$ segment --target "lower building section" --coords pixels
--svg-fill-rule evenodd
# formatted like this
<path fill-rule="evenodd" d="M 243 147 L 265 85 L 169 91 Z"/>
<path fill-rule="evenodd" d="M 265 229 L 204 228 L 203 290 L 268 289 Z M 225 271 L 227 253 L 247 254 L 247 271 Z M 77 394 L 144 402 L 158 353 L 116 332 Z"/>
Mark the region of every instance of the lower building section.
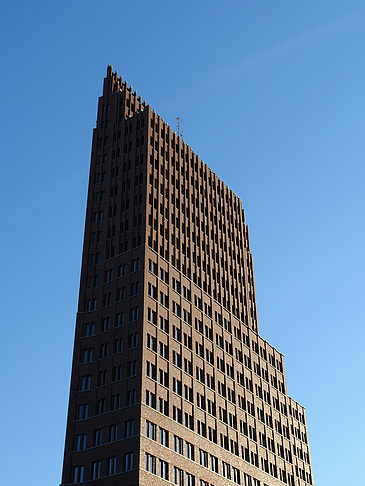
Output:
<path fill-rule="evenodd" d="M 159 413 L 147 407 L 142 407 L 142 414 L 140 448 L 140 485 L 158 485 L 166 484 L 166 481 L 179 486 L 228 486 L 234 484 L 245 486 L 283 486 L 283 484 L 304 485 L 295 475 L 295 468 L 289 468 L 282 462 L 277 460 L 274 455 L 270 456 L 263 448 L 258 453 L 248 455 L 247 459 L 264 464 L 264 457 L 269 457 L 268 463 L 270 474 L 242 458 L 247 452 L 247 441 L 240 442 L 238 451 L 240 455 L 235 455 L 221 447 L 216 443 L 193 432 L 186 427 Z"/>
<path fill-rule="evenodd" d="M 64 471 L 61 486 L 83 483 L 101 486 L 115 486 L 124 483 L 130 485 L 137 485 L 139 481 L 139 449 L 138 418 L 131 419 L 130 409 L 119 410 L 118 417 L 107 414 L 99 418 L 97 423 L 92 418 L 86 424 L 75 423 L 76 432 L 73 450 L 69 453 L 65 454 Z M 114 423 L 110 424 L 112 419 Z"/>

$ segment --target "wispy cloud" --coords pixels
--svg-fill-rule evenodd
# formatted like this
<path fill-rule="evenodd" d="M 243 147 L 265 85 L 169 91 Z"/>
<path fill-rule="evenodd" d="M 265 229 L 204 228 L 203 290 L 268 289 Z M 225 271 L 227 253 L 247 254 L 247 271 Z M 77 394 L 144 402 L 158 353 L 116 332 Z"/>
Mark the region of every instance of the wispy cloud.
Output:
<path fill-rule="evenodd" d="M 365 7 L 362 8 L 354 10 L 342 18 L 321 26 L 310 31 L 273 46 L 267 49 L 258 52 L 235 64 L 222 69 L 210 77 L 210 82 L 215 83 L 218 81 L 222 81 L 239 77 L 245 73 L 263 66 L 267 63 L 286 54 L 290 53 L 307 44 L 320 39 L 332 36 L 342 31 L 345 31 L 355 27 L 357 24 L 364 25 Z"/>

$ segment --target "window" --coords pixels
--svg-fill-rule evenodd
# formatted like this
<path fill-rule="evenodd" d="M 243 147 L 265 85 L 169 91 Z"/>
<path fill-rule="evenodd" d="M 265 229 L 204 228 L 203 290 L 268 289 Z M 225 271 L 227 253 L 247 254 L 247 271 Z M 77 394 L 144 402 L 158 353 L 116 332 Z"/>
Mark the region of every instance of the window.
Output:
<path fill-rule="evenodd" d="M 180 342 L 181 342 L 181 329 L 176 327 L 174 324 L 172 330 L 172 335 L 174 339 Z"/>
<path fill-rule="evenodd" d="M 184 358 L 184 371 L 189 374 L 192 375 L 193 375 L 192 364 L 192 362 L 186 358 Z"/>
<path fill-rule="evenodd" d="M 185 486 L 195 486 L 195 476 L 187 472 L 185 474 Z"/>
<path fill-rule="evenodd" d="M 164 371 L 163 369 L 159 369 L 159 383 L 168 388 L 169 385 L 168 372 Z"/>
<path fill-rule="evenodd" d="M 134 296 L 139 294 L 139 282 L 133 282 L 131 286 L 131 294 L 129 295 Z"/>
<path fill-rule="evenodd" d="M 148 307 L 147 310 L 147 318 L 152 324 L 157 325 L 157 315 L 156 311 L 155 311 Z"/>
<path fill-rule="evenodd" d="M 94 430 L 94 446 L 100 446 L 102 443 L 102 430 L 101 428 Z"/>
<path fill-rule="evenodd" d="M 145 401 L 146 405 L 147 405 L 153 408 L 156 408 L 156 395 L 148 390 L 146 390 Z"/>
<path fill-rule="evenodd" d="M 184 397 L 187 401 L 188 400 L 193 403 L 193 388 L 186 385 L 184 385 Z"/>
<path fill-rule="evenodd" d="M 107 357 L 109 353 L 108 354 L 109 348 L 109 347 L 108 343 L 104 343 L 100 345 L 99 353 L 99 357 L 102 359 Z"/>
<path fill-rule="evenodd" d="M 88 299 L 87 310 L 88 311 L 96 311 L 97 309 L 97 299 L 90 299 L 89 301 Z"/>
<path fill-rule="evenodd" d="M 155 286 L 150 282 L 148 282 L 147 287 L 147 291 L 148 295 L 157 300 L 157 287 Z"/>
<path fill-rule="evenodd" d="M 86 449 L 86 441 L 87 435 L 85 434 L 80 434 L 76 435 L 76 442 L 75 449 L 76 451 L 80 451 Z"/>
<path fill-rule="evenodd" d="M 80 404 L 78 405 L 77 414 L 77 420 L 83 420 L 88 418 L 89 406 L 88 402 L 84 404 Z"/>
<path fill-rule="evenodd" d="M 133 452 L 127 452 L 129 453 L 125 453 L 123 457 L 123 471 L 131 471 L 133 468 Z"/>
<path fill-rule="evenodd" d="M 110 442 L 118 440 L 119 430 L 119 426 L 118 424 L 114 424 L 109 427 L 109 436 Z"/>
<path fill-rule="evenodd" d="M 131 377 L 136 376 L 137 370 L 137 361 L 135 360 L 128 362 L 128 373 L 127 377 Z"/>
<path fill-rule="evenodd" d="M 183 454 L 183 439 L 178 436 L 174 435 L 174 451 L 180 454 Z"/>
<path fill-rule="evenodd" d="M 167 416 L 169 415 L 169 412 L 168 401 L 163 399 L 164 398 L 159 397 L 159 412 L 162 413 Z"/>
<path fill-rule="evenodd" d="M 184 285 L 183 287 L 183 297 L 189 300 L 191 300 L 191 293 L 189 289 L 187 289 Z"/>
<path fill-rule="evenodd" d="M 103 295 L 103 306 L 107 306 L 111 305 L 111 292 L 109 292 Z M 96 310 L 95 308 L 94 310 Z"/>
<path fill-rule="evenodd" d="M 248 474 L 244 474 L 244 485 L 247 486 L 259 486 L 260 483 L 258 482 L 249 475 Z"/>
<path fill-rule="evenodd" d="M 201 449 L 199 449 L 199 461 L 201 465 L 207 468 L 208 466 L 208 453 L 205 451 Z"/>
<path fill-rule="evenodd" d="M 154 380 L 156 380 L 156 365 L 148 361 L 146 361 L 146 375 L 150 378 Z"/>
<path fill-rule="evenodd" d="M 222 461 L 222 473 L 223 477 L 228 478 L 226 479 L 231 479 L 231 468 L 230 464 L 226 463 L 227 462 Z"/>
<path fill-rule="evenodd" d="M 165 359 L 169 359 L 169 350 L 168 345 L 167 345 L 160 341 L 159 344 L 159 352 L 160 356 L 164 357 Z M 181 359 L 181 355 L 179 355 L 180 357 Z"/>
<path fill-rule="evenodd" d="M 149 258 L 148 265 L 148 270 L 152 272 L 153 274 L 157 275 L 158 269 L 157 264 L 150 259 Z"/>
<path fill-rule="evenodd" d="M 194 449 L 194 445 L 186 441 L 186 448 L 185 446 L 186 453 L 186 457 L 194 461 L 195 459 Z"/>
<path fill-rule="evenodd" d="M 98 399 L 96 402 L 96 415 L 99 415 L 105 412 L 105 399 Z"/>
<path fill-rule="evenodd" d="M 84 323 L 83 326 L 82 333 L 82 337 L 87 337 L 94 336 L 95 334 L 95 323 L 93 322 L 89 323 Z"/>
<path fill-rule="evenodd" d="M 164 447 L 169 447 L 169 436 L 168 431 L 160 427 L 159 436 L 159 440 L 160 444 L 166 446 Z"/>
<path fill-rule="evenodd" d="M 140 269 L 140 259 L 138 258 L 132 260 L 132 267 L 131 271 L 134 272 L 135 272 Z"/>
<path fill-rule="evenodd" d="M 102 325 L 101 332 L 106 332 L 110 330 L 110 318 L 108 317 L 109 318 L 104 318 L 102 321 Z"/>
<path fill-rule="evenodd" d="M 75 466 L 73 472 L 73 483 L 80 483 L 84 481 L 84 466 Z"/>
<path fill-rule="evenodd" d="M 174 467 L 174 484 L 179 486 L 183 486 L 183 470 L 180 469 L 176 467 Z"/>
<path fill-rule="evenodd" d="M 153 423 L 147 420 L 146 421 L 146 436 L 151 439 L 154 440 L 156 440 L 156 432 L 157 428 L 156 424 Z"/>
<path fill-rule="evenodd" d="M 108 458 L 108 475 L 112 475 L 116 474 L 116 472 L 117 460 L 115 456 Z"/>
<path fill-rule="evenodd" d="M 172 301 L 172 312 L 176 314 L 177 316 L 181 317 L 181 305 L 174 301 Z"/>
<path fill-rule="evenodd" d="M 80 362 L 83 363 L 89 363 L 93 361 L 93 348 L 89 348 L 87 349 L 83 349 L 81 352 Z"/>
<path fill-rule="evenodd" d="M 178 423 L 182 424 L 182 410 L 179 408 L 175 406 L 173 406 L 173 420 L 177 421 Z"/>
<path fill-rule="evenodd" d="M 167 319 L 164 319 L 161 315 L 160 317 L 160 329 L 167 333 L 169 333 L 169 323 Z"/>
<path fill-rule="evenodd" d="M 178 367 L 181 368 L 182 366 L 182 362 L 181 364 L 182 359 L 181 354 L 177 353 L 174 349 L 173 352 L 173 364 Z"/>
<path fill-rule="evenodd" d="M 131 308 L 130 311 L 130 322 L 132 322 L 138 320 L 138 306 Z"/>
<path fill-rule="evenodd" d="M 160 298 L 159 302 L 167 308 L 169 308 L 169 301 L 168 296 L 161 291 L 160 292 Z"/>
<path fill-rule="evenodd" d="M 169 282 L 169 273 L 165 270 L 162 268 L 160 268 L 160 279 L 164 281 L 168 284 Z"/>
<path fill-rule="evenodd" d="M 173 378 L 173 392 L 181 396 L 182 396 L 182 382 L 174 377 Z"/>
<path fill-rule="evenodd" d="M 119 327 L 124 325 L 125 321 L 125 316 L 124 312 L 123 312 L 116 314 L 116 327 Z"/>
<path fill-rule="evenodd" d="M 123 338 L 119 338 L 114 340 L 114 354 L 117 354 L 123 352 Z"/>
<path fill-rule="evenodd" d="M 151 474 L 156 474 L 156 457 L 148 453 L 146 453 L 145 458 L 145 467 L 146 471 L 153 473 Z"/>
<path fill-rule="evenodd" d="M 129 390 L 127 393 L 127 406 L 128 406 L 132 405 L 136 403 L 136 391 L 134 388 L 133 390 Z"/>
<path fill-rule="evenodd" d="M 233 481 L 239 485 L 241 484 L 240 471 L 240 470 L 234 467 L 232 467 L 232 469 Z"/>
<path fill-rule="evenodd" d="M 133 333 L 129 335 L 129 349 L 131 349 L 137 347 L 138 343 L 138 333 Z"/>
<path fill-rule="evenodd" d="M 169 478 L 169 465 L 167 462 L 160 459 L 159 460 L 159 476 L 164 479 L 168 480 Z"/>
<path fill-rule="evenodd" d="M 80 377 L 80 391 L 86 391 L 90 390 L 91 384 L 91 376 L 89 375 L 85 376 Z"/>
<path fill-rule="evenodd" d="M 135 422 L 134 419 L 130 419 L 125 422 L 125 437 L 130 437 L 134 435 Z"/>
<path fill-rule="evenodd" d="M 126 296 L 126 292 L 125 287 L 121 287 L 123 288 L 118 288 L 116 292 L 116 301 L 120 301 L 125 300 Z"/>
<path fill-rule="evenodd" d="M 126 263 L 122 263 L 124 264 L 119 265 L 119 277 L 122 277 L 126 275 Z"/>
<path fill-rule="evenodd" d="M 214 472 L 218 473 L 218 458 L 213 455 L 210 455 L 210 469 Z"/>
<path fill-rule="evenodd" d="M 172 286 L 173 290 L 179 293 L 181 293 L 181 283 L 173 277 L 172 280 Z"/>
<path fill-rule="evenodd" d="M 119 381 L 122 379 L 122 366 L 120 365 L 116 366 L 114 366 L 112 370 L 112 382 Z"/>
<path fill-rule="evenodd" d="M 99 460 L 92 463 L 92 479 L 96 479 L 100 478 L 100 470 L 101 464 L 100 460 Z"/>
<path fill-rule="evenodd" d="M 153 351 L 157 352 L 157 342 L 156 337 L 152 336 L 148 333 L 147 334 L 147 347 Z"/>
<path fill-rule="evenodd" d="M 115 394 L 117 395 L 112 395 L 111 400 L 110 409 L 113 410 L 119 409 L 121 406 L 120 398 L 120 394 Z"/>
<path fill-rule="evenodd" d="M 196 379 L 200 381 L 201 383 L 205 384 L 205 378 L 204 371 L 201 367 L 200 369 L 197 365 L 196 370 Z"/>

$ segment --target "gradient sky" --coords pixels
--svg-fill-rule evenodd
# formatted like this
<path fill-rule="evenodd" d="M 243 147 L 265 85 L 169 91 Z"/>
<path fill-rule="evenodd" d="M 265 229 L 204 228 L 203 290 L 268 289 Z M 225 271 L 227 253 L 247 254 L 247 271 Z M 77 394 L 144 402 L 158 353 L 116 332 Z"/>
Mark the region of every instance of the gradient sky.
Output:
<path fill-rule="evenodd" d="M 315 486 L 361 485 L 364 460 L 364 309 L 365 53 L 365 2 L 336 0 L 146 1 L 3 1 L 0 23 L 2 116 L 1 121 L 1 204 L 2 260 L 1 265 L 2 381 L 0 454 L 2 461 L 1 483 L 5 486 L 52 486 L 60 482 L 80 266 L 92 130 L 107 63 L 111 64 L 171 126 L 176 127 L 176 117 L 181 115 L 183 138 L 244 202 L 254 258 L 260 333 L 284 354 L 289 394 L 306 407 Z"/>

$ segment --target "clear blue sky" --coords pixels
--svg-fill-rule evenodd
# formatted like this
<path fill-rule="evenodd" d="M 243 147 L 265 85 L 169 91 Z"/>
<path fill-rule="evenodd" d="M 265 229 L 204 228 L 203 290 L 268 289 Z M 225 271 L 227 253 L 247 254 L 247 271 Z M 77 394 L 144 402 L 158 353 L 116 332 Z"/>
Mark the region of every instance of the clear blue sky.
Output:
<path fill-rule="evenodd" d="M 176 126 L 176 116 L 182 116 L 183 138 L 244 201 L 254 259 L 261 335 L 285 354 L 289 395 L 307 407 L 315 486 L 361 484 L 364 460 L 364 303 L 365 7 L 364 1 L 313 0 L 169 1 L 9 1 L 3 1 L 0 24 L 1 56 L 1 226 L 2 240 L 1 285 L 2 346 L 1 357 L 2 381 L 0 454 L 2 461 L 1 484 L 8 486 L 51 486 L 60 481 L 81 254 L 92 129 L 107 63 L 111 63 L 171 125 Z"/>

